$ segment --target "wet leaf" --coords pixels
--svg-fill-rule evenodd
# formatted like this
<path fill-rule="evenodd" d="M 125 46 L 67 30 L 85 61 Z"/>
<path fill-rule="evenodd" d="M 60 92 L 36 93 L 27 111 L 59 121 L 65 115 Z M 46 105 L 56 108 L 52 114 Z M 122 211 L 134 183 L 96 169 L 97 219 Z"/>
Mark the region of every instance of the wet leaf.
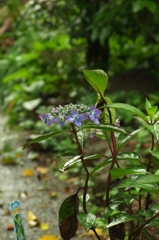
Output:
<path fill-rule="evenodd" d="M 32 169 L 26 169 L 22 172 L 22 176 L 29 177 L 35 176 L 34 175 L 34 173 Z"/>
<path fill-rule="evenodd" d="M 61 236 L 63 239 L 64 240 L 69 240 L 74 236 L 78 226 L 77 216 L 78 212 L 79 201 L 78 196 L 77 194 L 74 194 L 65 199 L 60 208 L 59 213 L 59 227 Z"/>
<path fill-rule="evenodd" d="M 37 226 L 41 223 L 39 221 L 32 211 L 28 211 L 27 219 L 29 224 L 31 227 Z"/>
<path fill-rule="evenodd" d="M 54 237 L 56 236 L 50 235 L 45 235 L 38 239 L 39 240 L 58 240 L 59 238 Z"/>
<path fill-rule="evenodd" d="M 79 221 L 81 225 L 83 225 L 86 229 L 88 231 L 92 228 L 94 223 L 95 223 L 96 217 L 94 214 L 89 213 L 87 214 L 83 212 L 82 212 L 78 214 L 78 221 Z"/>
<path fill-rule="evenodd" d="M 46 223 L 42 223 L 44 222 L 40 223 L 40 229 L 43 230 L 48 230 L 49 229 L 49 225 Z"/>
<path fill-rule="evenodd" d="M 77 162 L 81 161 L 81 155 L 75 156 L 66 156 L 60 155 L 62 156 L 56 156 L 55 161 L 57 165 L 59 170 L 63 172 L 67 170 L 68 168 L 69 170 L 69 167 Z"/>

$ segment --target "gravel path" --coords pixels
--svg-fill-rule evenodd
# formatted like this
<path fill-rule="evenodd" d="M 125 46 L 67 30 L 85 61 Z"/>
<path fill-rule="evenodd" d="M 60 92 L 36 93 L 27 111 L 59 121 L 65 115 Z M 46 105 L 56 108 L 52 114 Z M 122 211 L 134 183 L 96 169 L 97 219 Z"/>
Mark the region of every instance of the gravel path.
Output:
<path fill-rule="evenodd" d="M 18 161 L 18 164 L 14 165 L 4 165 L 0 164 L 0 231 L 0 240 L 10 240 L 15 239 L 13 230 L 8 230 L 12 221 L 9 209 L 10 207 L 10 202 L 15 200 L 19 200 L 21 205 L 22 214 L 25 233 L 27 240 L 37 240 L 44 235 L 50 234 L 59 237 L 58 220 L 58 212 L 60 205 L 65 198 L 69 196 L 66 192 L 66 188 L 70 187 L 67 182 L 61 181 L 56 177 L 55 178 L 51 169 L 47 174 L 45 178 L 40 178 L 36 168 L 39 163 L 35 161 L 29 159 L 28 155 L 26 150 L 24 150 Z M 40 226 L 32 227 L 29 226 L 27 218 L 28 211 L 32 211 L 37 217 L 40 222 L 44 222 L 49 226 L 49 230 L 41 230 Z M 6 133 L 11 138 L 15 146 L 14 137 L 16 137 L 16 143 L 19 136 L 4 132 L 4 124 L 6 120 L 5 118 L 1 118 L 0 130 L 1 134 L 0 150 L 4 145 L 9 144 L 8 141 L 9 137 L 6 137 Z M 86 231 L 79 229 L 76 237 L 72 238 L 73 240 L 86 239 L 93 239 L 92 237 L 80 235 L 82 230 L 82 235 Z M 30 169 L 34 172 L 33 176 L 27 177 L 21 176 L 25 169 Z M 53 191 L 57 193 L 57 198 L 51 198 L 49 193 Z M 22 148 L 20 140 L 16 145 L 16 147 Z M 3 152 L 1 149 L 1 159 L 2 161 Z M 74 193 L 73 189 L 70 189 L 72 195 Z"/>

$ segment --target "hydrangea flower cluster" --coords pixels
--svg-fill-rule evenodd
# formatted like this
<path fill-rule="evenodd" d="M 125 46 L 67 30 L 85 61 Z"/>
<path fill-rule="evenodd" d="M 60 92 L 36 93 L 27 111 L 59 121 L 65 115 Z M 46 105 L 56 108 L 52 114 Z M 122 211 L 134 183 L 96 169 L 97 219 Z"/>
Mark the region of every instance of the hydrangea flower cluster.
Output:
<path fill-rule="evenodd" d="M 63 106 L 59 105 L 59 107 L 53 108 L 51 112 L 52 113 L 48 113 L 40 114 L 39 116 L 42 121 L 48 126 L 52 125 L 54 123 L 59 123 L 60 127 L 62 127 L 66 121 L 72 123 L 73 123 L 78 127 L 80 127 L 81 126 L 83 121 L 88 120 L 92 120 L 95 124 L 99 124 L 99 117 L 102 112 L 101 110 L 95 108 L 95 106 L 93 106 L 89 107 L 83 104 L 71 104 L 73 103 Z"/>

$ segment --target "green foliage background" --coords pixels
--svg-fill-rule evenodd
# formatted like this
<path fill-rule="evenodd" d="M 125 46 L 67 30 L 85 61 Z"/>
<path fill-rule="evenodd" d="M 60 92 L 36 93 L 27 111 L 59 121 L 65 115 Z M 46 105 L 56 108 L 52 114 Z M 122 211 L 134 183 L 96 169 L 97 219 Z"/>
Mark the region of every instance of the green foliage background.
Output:
<path fill-rule="evenodd" d="M 34 127 L 37 114 L 48 110 L 43 106 L 49 106 L 72 102 L 82 101 L 84 103 L 92 104 L 92 97 L 87 97 L 90 90 L 83 77 L 79 69 L 83 67 L 87 69 L 104 69 L 110 78 L 121 72 L 132 69 L 147 69 L 155 78 L 157 83 L 159 58 L 158 54 L 159 46 L 159 37 L 158 20 L 159 4 L 157 0 L 136 0 L 132 1 L 122 0 L 97 0 L 46 0 L 14 1 L 10 0 L 1 2 L 0 17 L 0 46 L 0 89 L 1 111 L 9 113 L 9 122 L 12 127 L 19 123 L 24 127 L 29 128 Z M 6 24 L 6 20 L 11 21 L 5 31 L 1 31 Z M 118 93 L 116 97 L 124 97 Z M 159 100 L 153 96 L 154 100 L 158 102 Z M 130 96 L 131 100 L 134 98 Z"/>

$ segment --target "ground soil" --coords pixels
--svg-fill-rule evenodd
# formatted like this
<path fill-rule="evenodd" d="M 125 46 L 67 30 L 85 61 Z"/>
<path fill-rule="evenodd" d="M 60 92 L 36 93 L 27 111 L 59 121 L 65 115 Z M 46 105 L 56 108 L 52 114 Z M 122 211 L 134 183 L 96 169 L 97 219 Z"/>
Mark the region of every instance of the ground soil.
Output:
<path fill-rule="evenodd" d="M 18 160 L 18 164 L 10 164 L 4 165 L 0 164 L 0 240 L 10 240 L 15 239 L 14 232 L 12 228 L 12 221 L 10 211 L 10 202 L 16 200 L 20 201 L 24 227 L 26 238 L 28 240 L 37 240 L 44 235 L 53 235 L 57 237 L 59 236 L 58 219 L 58 214 L 59 208 L 64 199 L 70 195 L 74 193 L 75 187 L 70 187 L 70 183 L 61 180 L 53 174 L 50 163 L 47 164 L 47 167 L 49 167 L 49 171 L 45 174 L 40 174 L 35 168 L 41 164 L 37 161 L 30 159 L 28 150 L 24 150 Z M 3 149 L 4 145 L 9 144 L 17 145 L 15 147 L 22 148 L 22 142 L 17 134 L 12 133 L 4 131 L 5 118 L 1 118 L 0 130 L 1 136 L 0 149 Z M 41 230 L 40 225 L 34 227 L 30 227 L 27 219 L 28 211 L 32 211 L 37 218 L 40 223 L 45 223 L 49 226 L 49 230 Z M 93 239 L 93 236 L 86 236 L 85 230 L 80 227 L 76 236 L 72 238 L 73 240 L 86 239 Z M 27 169 L 33 170 L 34 176 L 22 176 L 22 173 Z M 49 193 L 54 192 L 58 195 L 55 197 L 51 197 Z M 3 152 L 1 150 L 1 156 L 3 156 Z"/>

